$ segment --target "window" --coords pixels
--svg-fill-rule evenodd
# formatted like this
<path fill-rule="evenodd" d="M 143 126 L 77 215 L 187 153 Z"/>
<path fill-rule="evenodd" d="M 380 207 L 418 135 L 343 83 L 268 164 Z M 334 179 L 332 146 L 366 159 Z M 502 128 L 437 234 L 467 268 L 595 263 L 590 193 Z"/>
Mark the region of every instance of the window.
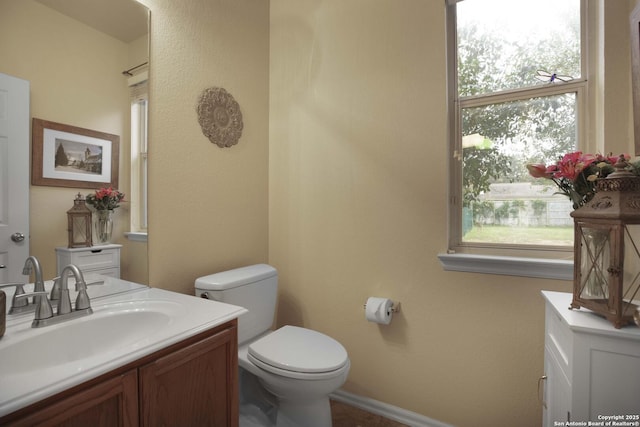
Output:
<path fill-rule="evenodd" d="M 148 119 L 148 98 L 145 72 L 141 77 L 130 79 L 131 96 L 131 189 L 130 193 L 131 211 L 131 233 L 128 234 L 129 238 L 139 237 L 147 232 L 147 166 L 148 162 L 147 153 L 148 143 L 147 139 Z"/>
<path fill-rule="evenodd" d="M 571 203 L 563 196 L 555 194 L 556 190 L 552 183 L 531 178 L 526 167 L 527 163 L 553 163 L 559 156 L 583 147 L 585 131 L 586 89 L 585 2 L 580 0 L 537 0 L 533 1 L 493 0 L 448 0 L 450 130 L 452 167 L 450 207 L 451 211 L 450 252 L 535 256 L 557 257 L 557 251 L 571 252 L 573 241 L 573 221 L 569 214 L 572 209 Z"/>

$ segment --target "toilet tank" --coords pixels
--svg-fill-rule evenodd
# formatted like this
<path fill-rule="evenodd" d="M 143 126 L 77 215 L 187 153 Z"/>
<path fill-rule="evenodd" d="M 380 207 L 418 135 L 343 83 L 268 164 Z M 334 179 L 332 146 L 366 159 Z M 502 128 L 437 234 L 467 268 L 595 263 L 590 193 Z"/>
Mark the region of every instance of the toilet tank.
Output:
<path fill-rule="evenodd" d="M 274 319 L 277 295 L 277 282 L 278 278 L 276 269 L 266 264 L 258 264 L 221 272 L 198 278 L 195 282 L 195 291 L 197 296 L 244 307 L 249 311 L 238 318 L 238 343 L 241 344 L 254 338 L 271 329 Z"/>

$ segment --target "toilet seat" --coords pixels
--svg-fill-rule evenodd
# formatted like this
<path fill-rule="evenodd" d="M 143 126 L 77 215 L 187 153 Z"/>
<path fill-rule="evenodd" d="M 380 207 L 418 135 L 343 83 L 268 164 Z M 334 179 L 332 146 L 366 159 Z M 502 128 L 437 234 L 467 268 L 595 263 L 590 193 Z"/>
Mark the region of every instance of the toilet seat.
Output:
<path fill-rule="evenodd" d="M 304 379 L 320 379 L 329 378 L 340 374 L 342 368 L 349 363 L 346 350 L 339 342 L 328 336 L 314 330 L 292 326 L 285 326 L 249 344 L 248 358 L 252 363 L 269 372 L 286 377 Z"/>

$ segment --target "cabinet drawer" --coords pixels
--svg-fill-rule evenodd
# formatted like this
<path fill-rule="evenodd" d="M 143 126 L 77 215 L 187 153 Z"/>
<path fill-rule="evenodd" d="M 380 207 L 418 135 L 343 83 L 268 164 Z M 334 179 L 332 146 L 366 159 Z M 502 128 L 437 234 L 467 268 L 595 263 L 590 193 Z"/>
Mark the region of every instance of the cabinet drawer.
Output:
<path fill-rule="evenodd" d="M 70 250 L 64 251 L 62 250 L 58 252 L 58 274 L 67 264 L 74 264 L 83 271 L 112 268 L 120 268 L 120 248 L 99 248 L 95 247 L 81 250 Z"/>
<path fill-rule="evenodd" d="M 82 269 L 83 274 L 88 283 L 90 278 L 92 278 L 94 274 L 116 278 L 120 278 L 120 268 L 108 268 L 110 269 L 90 270 Z M 70 284 L 72 279 L 69 279 Z M 98 277 L 100 276 L 95 276 Z"/>
<path fill-rule="evenodd" d="M 547 332 L 545 341 L 545 345 L 554 355 L 557 360 L 560 367 L 567 376 L 568 374 L 569 361 L 572 359 L 572 351 L 573 345 L 571 332 L 568 326 L 562 320 L 561 316 L 550 307 L 547 307 L 546 314 L 546 326 Z"/>

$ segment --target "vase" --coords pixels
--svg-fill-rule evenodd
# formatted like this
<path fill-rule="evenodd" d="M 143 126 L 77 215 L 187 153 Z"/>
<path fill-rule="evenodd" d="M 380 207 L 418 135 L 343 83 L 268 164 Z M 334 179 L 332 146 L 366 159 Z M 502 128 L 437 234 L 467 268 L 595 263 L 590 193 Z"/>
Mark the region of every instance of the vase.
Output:
<path fill-rule="evenodd" d="M 102 245 L 110 243 L 113 229 L 113 210 L 96 210 L 96 217 L 94 223 L 94 228 L 93 245 Z"/>
<path fill-rule="evenodd" d="M 610 262 L 609 241 L 609 236 L 608 231 L 599 229 L 585 228 L 582 229 L 583 240 L 581 260 L 581 268 L 582 278 L 584 285 L 582 296 L 588 299 L 593 298 L 597 299 L 608 298 L 608 290 L 607 286 L 608 268 Z"/>

